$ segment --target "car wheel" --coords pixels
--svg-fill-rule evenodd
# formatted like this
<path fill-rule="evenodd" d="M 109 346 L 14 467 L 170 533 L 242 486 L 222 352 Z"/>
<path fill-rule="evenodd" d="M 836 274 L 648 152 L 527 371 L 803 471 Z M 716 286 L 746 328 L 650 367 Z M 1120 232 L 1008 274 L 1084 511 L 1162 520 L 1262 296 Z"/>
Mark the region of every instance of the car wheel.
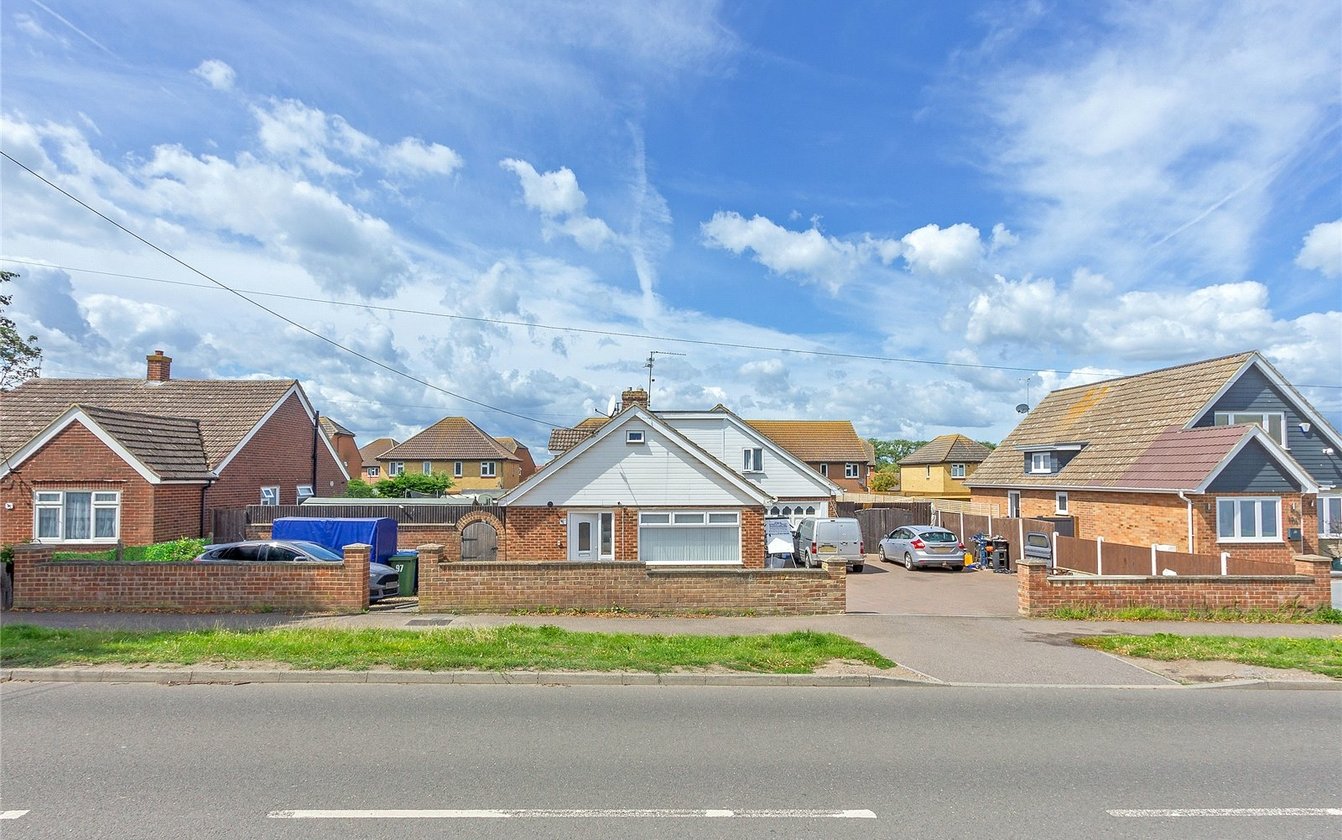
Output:
<path fill-rule="evenodd" d="M 862 573 L 864 568 L 864 564 L 855 564 L 852 568 L 853 573 Z"/>
<path fill-rule="evenodd" d="M 915 570 L 915 566 L 913 558 L 911 554 L 906 552 L 904 555 L 904 565 L 907 570 L 911 571 Z"/>
<path fill-rule="evenodd" d="M 885 552 L 885 549 L 882 547 L 878 549 L 880 561 L 887 563 L 891 562 Z"/>

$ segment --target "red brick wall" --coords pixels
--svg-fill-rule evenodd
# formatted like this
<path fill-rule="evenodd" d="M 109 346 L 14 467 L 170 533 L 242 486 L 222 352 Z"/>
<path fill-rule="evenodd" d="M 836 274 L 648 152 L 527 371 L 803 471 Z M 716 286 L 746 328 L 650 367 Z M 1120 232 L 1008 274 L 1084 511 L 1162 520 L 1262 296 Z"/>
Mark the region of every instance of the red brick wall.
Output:
<path fill-rule="evenodd" d="M 1331 604 L 1331 587 L 1328 558 L 1297 555 L 1294 559 L 1295 574 L 1276 576 L 1072 576 L 1050 577 L 1046 565 L 1038 561 L 1025 561 L 1018 565 L 1018 605 L 1021 616 L 1038 616 L 1063 606 L 1090 606 L 1104 608 L 1121 608 L 1147 606 L 1175 609 L 1207 608 L 1214 609 L 1227 607 L 1273 609 L 1284 606 L 1319 607 Z"/>
<path fill-rule="evenodd" d="M 227 466 L 216 483 L 208 489 L 207 508 L 236 508 L 260 503 L 260 487 L 278 485 L 280 489 L 280 504 L 297 504 L 297 485 L 312 483 L 313 424 L 297 396 L 290 396 Z M 319 496 L 339 496 L 344 494 L 346 485 L 337 463 L 324 443 L 317 440 L 318 465 L 317 484 L 313 491 Z M 207 517 L 207 529 L 212 520 Z"/>
<path fill-rule="evenodd" d="M 622 561 L 611 563 L 530 562 L 459 563 L 440 558 L 441 546 L 420 546 L 419 596 L 421 612 L 495 612 L 562 609 L 595 610 L 617 609 L 644 613 L 707 612 L 788 615 L 844 613 L 846 593 L 845 565 L 831 562 L 822 570 L 715 568 L 660 568 Z"/>
<path fill-rule="evenodd" d="M 33 493 L 38 490 L 114 490 L 121 492 L 120 537 L 127 544 L 148 544 L 154 541 L 154 524 L 156 516 L 154 487 L 83 425 L 72 423 L 0 481 L 0 544 L 28 543 L 33 537 Z M 198 514 L 199 490 L 195 487 L 197 509 L 191 515 Z M 3 503 L 13 503 L 13 510 L 3 510 Z M 92 546 L 93 551 L 104 546 Z"/>
<path fill-rule="evenodd" d="M 154 511 L 151 542 L 162 542 L 185 537 L 197 537 L 202 535 L 200 520 L 202 485 L 161 484 L 153 487 Z M 140 544 L 125 540 L 127 544 Z"/>
<path fill-rule="evenodd" d="M 369 590 L 368 547 L 347 549 L 344 563 L 127 563 L 80 561 L 51 562 L 52 546 L 16 546 L 14 557 L 14 609 L 128 611 L 157 610 L 185 613 L 249 612 L 259 611 L 359 613 L 367 606 Z"/>

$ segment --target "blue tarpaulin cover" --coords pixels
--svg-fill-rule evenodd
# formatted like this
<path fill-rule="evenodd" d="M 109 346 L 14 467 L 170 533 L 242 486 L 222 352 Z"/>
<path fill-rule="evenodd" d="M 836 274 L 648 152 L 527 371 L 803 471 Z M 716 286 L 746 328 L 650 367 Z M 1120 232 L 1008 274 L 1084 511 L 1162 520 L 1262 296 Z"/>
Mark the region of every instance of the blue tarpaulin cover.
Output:
<path fill-rule="evenodd" d="M 284 517 L 274 520 L 271 539 L 282 540 L 304 540 L 316 543 L 337 552 L 342 551 L 345 546 L 356 543 L 372 545 L 371 562 L 387 563 L 397 549 L 397 521 L 390 517 L 368 518 L 328 518 Z"/>

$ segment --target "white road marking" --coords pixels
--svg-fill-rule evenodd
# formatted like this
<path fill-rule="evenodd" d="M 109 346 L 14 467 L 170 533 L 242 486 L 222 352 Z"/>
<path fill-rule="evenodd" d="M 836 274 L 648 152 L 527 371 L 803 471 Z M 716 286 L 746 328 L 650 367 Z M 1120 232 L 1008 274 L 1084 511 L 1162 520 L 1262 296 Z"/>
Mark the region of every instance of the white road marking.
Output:
<path fill-rule="evenodd" d="M 277 819 L 494 819 L 503 818 L 546 819 L 567 818 L 763 818 L 808 819 L 836 818 L 845 819 L 877 819 L 876 814 L 869 810 L 828 810 L 806 809 L 761 810 L 690 809 L 347 809 L 343 810 L 283 810 L 270 812 L 267 817 Z"/>
<path fill-rule="evenodd" d="M 1216 817 L 1220 816 L 1243 817 L 1307 816 L 1342 816 L 1342 808 L 1243 808 L 1205 809 L 1162 809 L 1130 810 L 1109 810 L 1107 814 L 1117 817 Z"/>
<path fill-rule="evenodd" d="M 8 810 L 6 811 L 0 811 L 0 820 L 11 820 L 20 818 L 29 812 L 29 810 Z"/>

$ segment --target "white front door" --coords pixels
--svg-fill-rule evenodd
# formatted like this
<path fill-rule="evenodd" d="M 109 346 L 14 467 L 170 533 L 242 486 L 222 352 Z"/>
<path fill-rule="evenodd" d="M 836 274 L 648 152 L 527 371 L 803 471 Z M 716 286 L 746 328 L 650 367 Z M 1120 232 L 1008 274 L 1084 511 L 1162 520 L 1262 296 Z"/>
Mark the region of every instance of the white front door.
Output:
<path fill-rule="evenodd" d="M 593 512 L 591 513 L 570 513 L 568 527 L 568 560 L 573 561 L 613 561 L 613 514 L 609 512 Z"/>

